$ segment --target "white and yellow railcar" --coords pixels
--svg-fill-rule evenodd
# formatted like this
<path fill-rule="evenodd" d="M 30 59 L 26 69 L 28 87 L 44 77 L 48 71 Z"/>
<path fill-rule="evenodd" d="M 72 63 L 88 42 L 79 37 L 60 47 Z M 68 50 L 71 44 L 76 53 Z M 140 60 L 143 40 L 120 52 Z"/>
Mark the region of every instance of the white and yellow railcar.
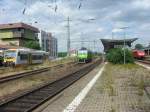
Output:
<path fill-rule="evenodd" d="M 0 50 L 0 66 L 4 65 L 3 64 L 4 51 L 5 50 Z"/>
<path fill-rule="evenodd" d="M 47 54 L 47 52 L 43 51 L 34 50 L 30 49 L 9 49 L 5 51 L 4 54 L 4 65 L 8 66 L 12 65 L 14 66 L 30 64 L 39 64 L 44 62 L 45 58 L 45 57 Z"/>

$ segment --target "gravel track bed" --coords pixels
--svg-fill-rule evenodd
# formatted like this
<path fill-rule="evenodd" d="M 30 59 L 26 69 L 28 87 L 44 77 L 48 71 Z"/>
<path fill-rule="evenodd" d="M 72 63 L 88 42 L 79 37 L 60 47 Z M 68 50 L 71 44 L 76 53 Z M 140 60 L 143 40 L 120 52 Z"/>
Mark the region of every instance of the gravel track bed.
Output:
<path fill-rule="evenodd" d="M 43 84 L 47 82 L 52 82 L 69 74 L 76 70 L 77 70 L 82 67 L 80 66 L 82 65 L 73 64 L 74 63 L 70 64 L 67 64 L 62 67 L 55 68 L 51 68 L 50 71 L 49 71 L 42 73 L 31 76 L 27 76 L 20 79 L 18 79 L 13 81 L 7 82 L 9 83 L 0 84 L 0 100 L 3 101 L 7 98 L 11 97 L 12 95 L 21 94 L 24 90 L 28 90 L 36 88 L 38 86 Z"/>

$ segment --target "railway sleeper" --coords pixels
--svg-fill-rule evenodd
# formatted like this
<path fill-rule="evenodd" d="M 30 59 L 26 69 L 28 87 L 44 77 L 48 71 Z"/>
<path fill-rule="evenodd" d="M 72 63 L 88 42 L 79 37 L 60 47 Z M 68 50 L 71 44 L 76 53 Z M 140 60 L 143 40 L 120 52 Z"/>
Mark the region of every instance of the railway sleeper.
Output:
<path fill-rule="evenodd" d="M 24 102 L 16 101 L 18 102 L 13 102 L 13 103 L 8 105 L 8 107 L 12 107 L 21 108 L 27 108 L 35 104 L 34 102 L 34 104 L 29 102 Z"/>
<path fill-rule="evenodd" d="M 43 98 L 48 96 L 50 94 L 45 94 L 35 93 L 31 95 L 34 95 L 32 96 Z"/>
<path fill-rule="evenodd" d="M 18 103 L 15 103 L 15 104 L 9 105 L 7 107 L 4 107 L 1 109 L 0 110 L 7 110 L 7 112 L 13 112 L 14 111 L 14 112 L 16 112 L 16 110 L 20 110 L 20 112 L 24 112 L 27 108 L 30 108 L 31 106 L 33 106 L 33 104 L 32 105 L 30 104 L 25 103 L 25 104 L 18 104 Z M 8 111 L 8 110 L 13 110 L 13 111 Z M 34 105 L 35 105 L 35 104 Z M 3 112 L 3 111 L 2 112 Z"/>
<path fill-rule="evenodd" d="M 22 101 L 21 99 L 16 100 L 8 105 L 6 104 L 7 105 L 2 108 L 5 111 L 1 111 L 3 112 L 23 112 L 27 110 L 28 109 L 30 109 L 36 105 L 37 105 L 41 102 L 42 102 L 48 98 L 49 98 L 56 94 L 60 91 L 62 90 L 75 81 L 80 78 L 85 74 L 89 72 L 91 69 L 95 67 L 96 66 L 89 66 L 88 68 L 87 66 L 85 70 L 85 68 L 79 72 L 72 73 L 74 74 L 70 76 L 65 78 L 62 80 L 56 81 L 56 83 L 53 83 L 49 86 L 44 87 L 46 88 L 39 89 L 39 90 L 32 93 L 25 95 L 27 96 L 22 97 Z M 0 109 L 1 110 L 1 107 Z M 18 110 L 19 108 L 19 111 Z"/>
<path fill-rule="evenodd" d="M 52 91 L 54 88 L 53 89 L 49 88 L 44 88 L 39 91 Z"/>
<path fill-rule="evenodd" d="M 51 91 L 42 91 L 42 90 L 37 93 L 41 94 L 48 95 L 52 93 Z"/>
<path fill-rule="evenodd" d="M 46 85 L 44 89 L 50 89 L 50 90 L 54 89 L 54 87 L 50 85 L 47 86 Z M 43 90 L 43 89 L 42 88 L 42 90 Z"/>
<path fill-rule="evenodd" d="M 40 101 L 38 100 L 43 100 L 43 97 L 30 96 L 28 96 L 24 98 L 27 98 L 25 99 L 31 100 L 35 100 Z"/>
<path fill-rule="evenodd" d="M 29 103 L 34 104 L 39 100 L 34 100 L 26 99 L 22 99 L 18 102 L 23 103 Z"/>
<path fill-rule="evenodd" d="M 9 107 L 11 108 L 7 108 L 1 109 L 1 112 L 24 112 L 26 110 L 24 109 L 17 108 L 13 107 Z"/>
<path fill-rule="evenodd" d="M 38 93 L 40 94 L 47 95 L 52 94 L 52 91 L 39 91 Z"/>

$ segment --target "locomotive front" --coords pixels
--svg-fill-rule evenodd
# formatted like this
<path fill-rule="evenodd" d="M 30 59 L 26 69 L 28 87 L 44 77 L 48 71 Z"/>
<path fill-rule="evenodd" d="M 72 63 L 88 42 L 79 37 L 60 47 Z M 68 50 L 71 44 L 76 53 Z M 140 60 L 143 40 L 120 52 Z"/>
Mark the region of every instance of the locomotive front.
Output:
<path fill-rule="evenodd" d="M 14 66 L 15 64 L 17 55 L 16 50 L 8 50 L 4 51 L 4 65 L 7 66 Z"/>

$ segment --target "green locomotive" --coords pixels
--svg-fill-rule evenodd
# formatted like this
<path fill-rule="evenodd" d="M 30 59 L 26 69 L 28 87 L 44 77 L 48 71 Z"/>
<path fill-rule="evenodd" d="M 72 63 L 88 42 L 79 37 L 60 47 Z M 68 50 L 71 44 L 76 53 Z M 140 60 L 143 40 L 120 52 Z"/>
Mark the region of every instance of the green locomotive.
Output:
<path fill-rule="evenodd" d="M 87 48 L 80 48 L 82 49 L 78 50 L 77 56 L 79 64 L 80 63 L 85 63 L 93 61 L 92 60 L 92 56 L 93 58 L 92 53 L 91 51 L 86 49 Z"/>

